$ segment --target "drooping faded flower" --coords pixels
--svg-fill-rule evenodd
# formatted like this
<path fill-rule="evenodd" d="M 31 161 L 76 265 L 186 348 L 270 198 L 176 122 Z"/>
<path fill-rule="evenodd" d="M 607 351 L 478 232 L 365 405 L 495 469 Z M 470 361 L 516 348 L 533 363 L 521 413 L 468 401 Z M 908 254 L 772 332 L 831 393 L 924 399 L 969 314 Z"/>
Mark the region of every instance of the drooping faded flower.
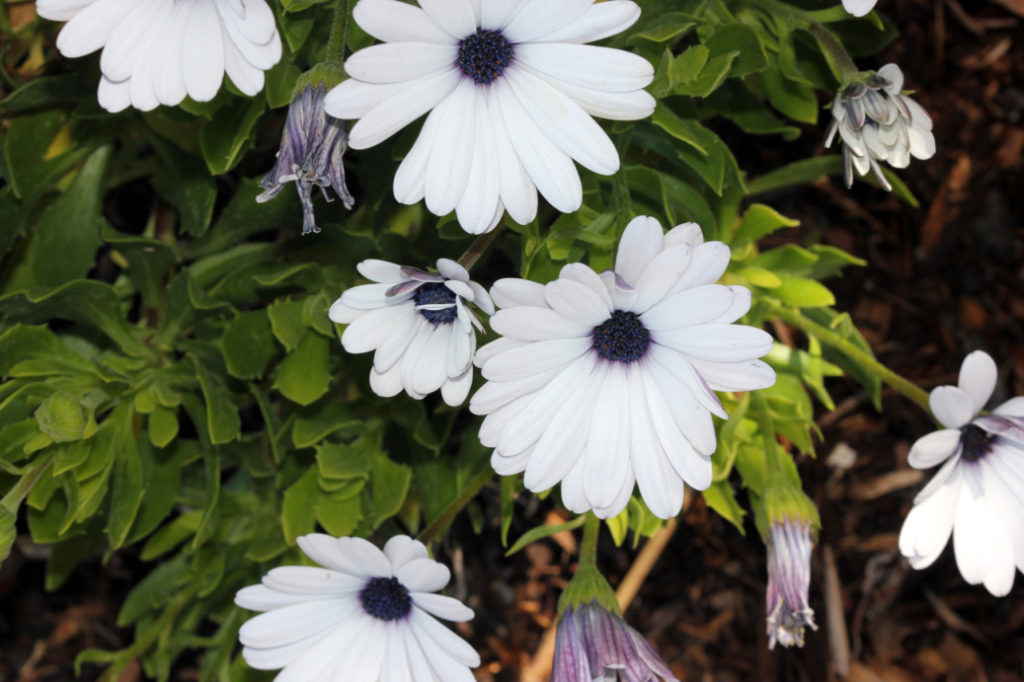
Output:
<path fill-rule="evenodd" d="M 591 509 L 602 518 L 615 516 L 626 506 L 636 483 L 645 502 L 658 517 L 669 518 L 680 512 L 686 483 L 701 491 L 710 485 L 716 437 L 711 415 L 728 418 L 715 392 L 760 389 L 774 384 L 775 372 L 758 358 L 770 351 L 773 339 L 761 329 L 733 323 L 751 307 L 751 292 L 744 287 L 717 285 L 730 260 L 730 248 L 721 242 L 704 243 L 700 228 L 692 223 L 678 226 L 665 235 L 656 219 L 639 216 L 628 225 L 619 244 L 614 270 L 598 274 L 581 262 L 564 266 L 558 279 L 545 285 L 521 279 L 499 279 L 490 292 L 500 310 L 491 319 L 491 327 L 503 337 L 479 349 L 475 360 L 487 382 L 471 399 L 470 410 L 485 417 L 479 435 L 483 445 L 495 448 L 490 463 L 501 476 L 525 472 L 525 487 L 539 493 L 560 482 L 563 504 L 577 514 Z"/>
<path fill-rule="evenodd" d="M 51 20 L 68 22 L 58 36 L 57 47 L 64 56 L 74 58 L 102 49 L 100 64 L 102 75 L 98 93 L 99 104 L 109 111 L 118 112 L 130 106 L 147 111 L 161 105 L 177 105 L 187 96 L 197 101 L 210 101 L 218 92 L 225 72 L 240 91 L 251 96 L 257 94 L 264 85 L 264 72 L 279 61 L 282 49 L 272 10 L 263 0 L 38 0 L 35 6 L 39 15 Z"/>
<path fill-rule="evenodd" d="M 874 73 L 843 86 L 832 103 L 832 118 L 824 145 L 830 148 L 838 133 L 842 146 L 844 178 L 847 187 L 852 186 L 854 168 L 861 177 L 871 171 L 881 186 L 888 191 L 892 189 L 882 172 L 879 162 L 884 162 L 895 168 L 907 168 L 912 156 L 924 160 L 932 157 L 935 152 L 935 141 L 932 132 L 932 122 L 926 111 L 913 99 L 901 93 L 904 79 L 901 71 L 896 64 L 887 64 Z"/>
<path fill-rule="evenodd" d="M 276 197 L 286 183 L 295 182 L 303 211 L 303 234 L 320 232 L 320 228 L 316 226 L 311 194 L 314 186 L 319 186 L 327 202 L 332 200 L 326 188 L 333 188 L 345 207 L 350 209 L 355 201 L 346 187 L 343 157 L 347 147 L 347 135 L 343 122 L 325 114 L 323 104 L 327 91 L 326 86 L 320 83 L 315 86 L 306 86 L 290 104 L 281 144 L 274 167 L 259 183 L 266 190 L 255 199 L 261 203 Z"/>
<path fill-rule="evenodd" d="M 654 68 L 644 58 L 626 51 L 584 44 L 619 33 L 637 21 L 641 9 L 630 0 L 487 0 L 420 0 L 418 6 L 391 0 L 360 0 L 353 11 L 356 22 L 368 33 L 383 42 L 354 53 L 344 64 L 350 78 L 328 93 L 327 112 L 342 119 L 359 119 L 349 134 L 352 149 L 371 148 L 430 111 L 416 141 L 395 174 L 394 193 L 399 202 L 412 204 L 424 199 L 428 210 L 439 216 L 455 210 L 460 224 L 471 234 L 492 230 L 506 210 L 517 223 L 529 223 L 537 212 L 537 189 L 558 211 L 573 212 L 581 206 L 583 187 L 573 161 L 601 175 L 616 173 L 620 162 L 614 145 L 592 116 L 616 120 L 637 120 L 653 113 L 655 100 L 642 89 L 653 80 Z"/>
<path fill-rule="evenodd" d="M 778 643 L 785 647 L 804 646 L 805 627 L 816 628 L 813 611 L 809 606 L 810 566 L 812 543 L 812 525 L 809 521 L 791 518 L 784 518 L 771 521 L 767 538 L 768 566 L 768 583 L 766 592 L 767 620 L 767 630 L 770 650 Z"/>
<path fill-rule="evenodd" d="M 624 622 L 621 617 L 605 609 L 596 600 L 576 607 L 568 606 L 559 620 L 551 682 L 582 682 L 623 680 L 627 682 L 679 682 L 654 649 L 639 632 Z"/>
<path fill-rule="evenodd" d="M 357 265 L 358 272 L 375 283 L 350 288 L 330 307 L 329 316 L 336 323 L 349 325 L 342 337 L 343 347 L 350 353 L 375 352 L 369 385 L 378 396 L 391 397 L 403 391 L 417 400 L 440 388 L 444 402 L 453 406 L 462 404 L 472 384 L 472 361 L 476 347 L 476 329 L 483 331 L 482 326 L 467 304 L 471 303 L 490 315 L 494 310 L 491 298 L 483 287 L 470 279 L 467 270 L 454 261 L 442 258 L 437 261 L 438 274 L 374 259 L 366 260 Z"/>
<path fill-rule="evenodd" d="M 321 567 L 289 566 L 272 569 L 260 583 L 239 590 L 234 602 L 242 608 L 263 612 L 244 623 L 239 631 L 243 657 L 252 668 L 263 670 L 283 669 L 275 679 L 279 682 L 316 682 L 325 680 L 437 682 L 474 682 L 470 668 L 480 665 L 479 656 L 466 641 L 438 622 L 435 617 L 458 622 L 472 620 L 473 611 L 454 598 L 433 594 L 449 583 L 449 568 L 429 558 L 425 545 L 405 535 L 392 537 L 381 550 L 365 539 L 312 534 L 297 538 L 300 549 Z"/>
<path fill-rule="evenodd" d="M 952 534 L 956 562 L 963 577 L 970 584 L 983 584 L 994 596 L 1004 596 L 1011 590 L 1017 569 L 1024 571 L 1024 397 L 1016 397 L 997 407 L 988 416 L 978 416 L 993 393 L 997 377 L 996 365 L 990 356 L 980 350 L 966 356 L 960 371 L 958 386 L 939 386 L 930 393 L 931 410 L 944 428 L 918 439 L 911 448 L 908 462 L 915 468 L 924 469 L 945 463 L 916 497 L 900 533 L 899 548 L 914 569 L 922 569 L 932 564 L 941 553 Z"/>

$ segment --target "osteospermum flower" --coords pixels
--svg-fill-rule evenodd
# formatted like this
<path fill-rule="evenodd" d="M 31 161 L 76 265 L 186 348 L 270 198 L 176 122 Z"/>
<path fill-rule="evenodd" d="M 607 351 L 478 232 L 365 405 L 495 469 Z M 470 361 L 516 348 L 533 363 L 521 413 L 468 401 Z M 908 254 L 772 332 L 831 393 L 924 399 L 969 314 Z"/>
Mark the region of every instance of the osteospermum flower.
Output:
<path fill-rule="evenodd" d="M 956 562 L 963 577 L 969 584 L 983 584 L 995 596 L 1005 596 L 1012 588 L 1016 569 L 1024 570 L 1024 397 L 1013 398 L 996 408 L 988 416 L 978 416 L 995 388 L 997 372 L 994 360 L 984 352 L 976 351 L 966 356 L 960 371 L 958 386 L 939 386 L 930 393 L 930 405 L 935 417 L 945 428 L 918 439 L 911 448 L 908 462 L 915 468 L 924 469 L 945 463 L 916 497 L 900 533 L 899 548 L 916 570 L 932 564 L 943 550 L 952 534 Z"/>
<path fill-rule="evenodd" d="M 568 607 L 562 615 L 558 626 L 551 682 L 580 682 L 624 680 L 628 682 L 679 682 L 654 649 L 639 632 L 624 622 L 621 617 L 603 608 L 596 600 L 576 607 Z"/>
<path fill-rule="evenodd" d="M 281 144 L 274 167 L 259 183 L 266 190 L 255 199 L 261 203 L 276 197 L 286 183 L 295 181 L 303 211 L 303 234 L 320 231 L 315 222 L 311 193 L 314 186 L 320 187 L 325 199 L 331 201 L 326 188 L 333 188 L 345 207 L 350 209 L 355 201 L 346 187 L 343 157 L 346 148 L 347 134 L 342 122 L 326 115 L 322 105 L 328 89 L 320 82 L 315 86 L 306 86 L 290 104 Z"/>
<path fill-rule="evenodd" d="M 885 162 L 896 169 L 909 166 L 911 156 L 924 160 L 932 157 L 935 152 L 935 140 L 932 132 L 932 122 L 926 111 L 909 96 L 901 94 L 904 78 L 899 66 L 888 63 L 875 73 L 843 86 L 832 103 L 832 118 L 824 146 L 830 147 L 838 134 L 843 146 L 842 151 L 845 184 L 849 187 L 853 184 L 853 169 L 862 177 L 871 171 L 881 186 L 888 191 L 892 189 L 882 172 L 879 162 Z"/>
<path fill-rule="evenodd" d="M 350 353 L 375 352 L 369 385 L 378 396 L 391 397 L 403 391 L 417 400 L 440 388 L 445 403 L 455 406 L 464 402 L 472 382 L 472 360 L 476 347 L 475 327 L 482 331 L 482 326 L 466 303 L 471 303 L 490 315 L 494 310 L 491 298 L 483 287 L 469 279 L 468 271 L 454 261 L 442 258 L 437 261 L 438 274 L 374 259 L 366 260 L 357 265 L 358 272 L 375 283 L 348 288 L 330 308 L 329 315 L 334 322 L 349 325 L 342 337 L 343 347 Z"/>
<path fill-rule="evenodd" d="M 500 310 L 491 319 L 491 327 L 503 337 L 479 349 L 475 360 L 488 382 L 471 398 L 470 410 L 486 415 L 479 434 L 483 445 L 495 448 L 490 462 L 500 475 L 525 472 L 525 487 L 538 493 L 560 482 L 565 507 L 579 513 L 592 509 L 601 517 L 615 516 L 626 506 L 636 481 L 645 502 L 661 519 L 676 515 L 682 505 L 685 482 L 701 491 L 711 483 L 711 456 L 717 445 L 711 415 L 728 418 L 714 390 L 734 391 L 763 388 L 774 384 L 774 371 L 758 358 L 771 350 L 772 338 L 761 329 L 732 324 L 750 309 L 751 295 L 744 287 L 715 284 L 728 266 L 731 251 L 721 242 L 704 243 L 700 228 L 692 223 L 678 226 L 665 235 L 655 219 L 641 216 L 628 225 L 620 242 L 614 269 L 599 275 L 581 262 L 564 266 L 558 279 L 546 285 L 521 279 L 500 279 L 490 291 Z"/>
<path fill-rule="evenodd" d="M 641 119 L 653 113 L 655 100 L 642 89 L 653 80 L 653 68 L 644 58 L 626 51 L 583 44 L 617 34 L 636 22 L 641 9 L 630 0 L 486 0 L 419 0 L 420 7 L 391 0 L 360 0 L 352 15 L 363 29 L 384 43 L 355 52 L 344 64 L 350 78 L 329 93 L 325 107 L 333 117 L 359 119 L 350 132 L 350 147 L 360 150 L 380 143 L 422 115 L 430 112 L 416 141 L 395 174 L 394 193 L 399 202 L 413 204 L 424 198 L 429 211 L 440 216 L 455 210 L 460 224 L 471 234 L 493 229 L 506 208 L 513 220 L 525 225 L 537 215 L 537 190 L 560 212 L 575 212 L 582 203 L 581 181 L 572 161 L 605 176 L 620 168 L 615 146 L 591 116 L 617 120 Z"/>
<path fill-rule="evenodd" d="M 272 10 L 263 0 L 38 0 L 36 6 L 39 15 L 52 20 L 68 22 L 57 37 L 57 47 L 64 56 L 74 58 L 102 49 L 100 64 L 102 76 L 97 97 L 102 107 L 112 112 L 121 111 L 130 105 L 141 110 L 151 110 L 160 105 L 177 105 L 187 96 L 197 101 L 208 101 L 217 94 L 225 71 L 239 90 L 250 96 L 257 94 L 264 85 L 264 72 L 279 61 L 282 49 Z"/>
<path fill-rule="evenodd" d="M 767 628 L 770 650 L 778 643 L 785 647 L 804 646 L 805 627 L 817 628 L 814 622 L 814 613 L 809 604 L 808 597 L 810 582 L 810 563 L 812 546 L 810 522 L 798 519 L 786 518 L 771 522 L 767 539 L 768 559 L 768 584 L 766 592 Z"/>
<path fill-rule="evenodd" d="M 469 668 L 479 666 L 479 656 L 465 641 L 433 618 L 461 622 L 473 619 L 473 611 L 454 598 L 433 594 L 449 583 L 450 569 L 429 558 L 425 545 L 405 535 L 392 537 L 381 550 L 365 539 L 312 534 L 298 538 L 299 549 L 322 567 L 290 566 L 272 569 L 258 585 L 245 587 L 236 594 L 235 603 L 245 609 L 265 612 L 248 620 L 239 630 L 243 658 L 253 668 L 264 670 L 284 669 L 274 678 L 278 682 L 318 682 L 324 680 L 357 680 L 361 682 L 392 682 L 399 679 L 414 682 L 472 682 L 474 678 Z"/>

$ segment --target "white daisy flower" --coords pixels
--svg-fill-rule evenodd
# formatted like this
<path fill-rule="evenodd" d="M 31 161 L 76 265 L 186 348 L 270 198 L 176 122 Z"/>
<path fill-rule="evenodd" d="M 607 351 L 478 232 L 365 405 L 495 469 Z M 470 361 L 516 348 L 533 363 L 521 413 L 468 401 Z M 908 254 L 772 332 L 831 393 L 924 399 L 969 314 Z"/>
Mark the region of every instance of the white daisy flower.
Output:
<path fill-rule="evenodd" d="M 909 96 L 901 94 L 904 78 L 901 70 L 894 64 L 887 64 L 875 73 L 843 86 L 832 103 L 832 118 L 824 145 L 830 148 L 838 133 L 841 140 L 845 183 L 849 188 L 852 184 L 854 167 L 861 177 L 871 171 L 881 186 L 888 192 L 892 189 L 878 164 L 883 161 L 895 168 L 904 168 L 909 165 L 911 156 L 924 160 L 932 157 L 936 151 L 931 119 L 925 110 Z"/>
<path fill-rule="evenodd" d="M 428 210 L 439 216 L 455 210 L 460 224 L 471 234 L 492 230 L 506 208 L 513 219 L 523 225 L 534 219 L 537 209 L 537 189 L 558 211 L 573 212 L 582 205 L 581 182 L 573 161 L 601 175 L 616 173 L 620 162 L 614 145 L 592 116 L 616 120 L 636 120 L 652 114 L 656 101 L 642 89 L 653 80 L 654 68 L 644 58 L 626 51 L 583 44 L 609 37 L 630 27 L 640 15 L 640 6 L 628 0 L 419 0 L 419 7 L 394 0 L 361 0 L 354 9 L 354 19 L 367 33 L 384 42 L 356 52 L 344 64 L 350 78 L 328 93 L 325 109 L 334 117 L 360 120 L 351 129 L 349 144 L 354 150 L 374 146 L 430 111 L 417 140 L 398 169 L 393 183 L 396 200 L 409 205 L 425 199 Z"/>
<path fill-rule="evenodd" d="M 472 381 L 472 361 L 476 346 L 476 329 L 483 332 L 483 327 L 467 306 L 469 302 L 489 314 L 495 312 L 491 298 L 483 287 L 470 279 L 466 269 L 454 261 L 443 258 L 437 261 L 438 275 L 380 260 L 370 259 L 357 264 L 358 272 L 375 283 L 348 288 L 330 308 L 329 317 L 336 323 L 349 325 L 342 336 L 343 347 L 350 353 L 375 352 L 370 378 L 371 389 L 378 395 L 390 398 L 403 390 L 417 400 L 440 388 L 444 402 L 453 406 L 461 404 L 468 394 Z"/>
<path fill-rule="evenodd" d="M 74 59 L 102 49 L 100 64 L 102 75 L 98 93 L 99 104 L 109 111 L 116 112 L 131 106 L 147 112 L 161 105 L 177 105 L 187 96 L 197 101 L 210 101 L 218 92 L 225 71 L 239 90 L 250 96 L 257 94 L 264 85 L 264 72 L 280 60 L 282 49 L 272 10 L 263 0 L 37 0 L 37 14 L 48 19 L 68 22 L 57 37 L 57 47 L 64 56 Z"/>
<path fill-rule="evenodd" d="M 922 569 L 932 564 L 944 549 L 951 535 L 957 564 L 964 579 L 971 584 L 983 584 L 995 597 L 1008 594 L 1013 585 L 1016 569 L 1024 570 L 1024 397 L 1016 397 L 1002 404 L 986 416 L 978 416 L 994 391 L 997 377 L 996 365 L 990 356 L 980 350 L 966 356 L 961 368 L 958 386 L 939 386 L 930 393 L 931 410 L 945 428 L 931 433 L 914 442 L 909 455 L 909 464 L 922 470 L 945 462 L 933 478 L 917 496 L 900 532 L 899 547 L 915 569 Z"/>
<path fill-rule="evenodd" d="M 761 329 L 731 324 L 748 311 L 752 297 L 746 287 L 715 285 L 729 264 L 730 250 L 723 242 L 705 242 L 696 223 L 680 225 L 665 235 L 656 219 L 641 216 L 630 223 L 621 238 L 614 270 L 598 274 L 581 262 L 564 266 L 558 279 L 545 285 L 521 279 L 500 279 L 490 291 L 500 310 L 491 318 L 491 327 L 503 337 L 479 349 L 475 361 L 488 381 L 471 399 L 470 410 L 486 416 L 479 433 L 482 444 L 495 448 L 490 463 L 501 476 L 525 472 L 525 487 L 538 493 L 560 483 L 563 503 L 575 513 L 593 510 L 600 517 L 616 516 L 627 504 L 636 482 L 648 507 L 662 519 L 676 515 L 683 502 L 684 482 L 701 491 L 710 485 L 716 437 L 711 415 L 728 418 L 714 391 L 754 390 L 774 384 L 775 372 L 758 358 L 771 350 L 773 338 Z"/>
<path fill-rule="evenodd" d="M 479 656 L 467 642 L 433 618 L 462 622 L 473 619 L 473 611 L 454 598 L 433 594 L 447 585 L 451 576 L 447 567 L 429 558 L 425 545 L 403 534 L 389 539 L 382 551 L 365 539 L 312 534 L 297 538 L 301 551 L 323 567 L 289 566 L 272 569 L 260 583 L 239 590 L 234 603 L 245 609 L 266 612 L 249 619 L 239 630 L 243 658 L 254 669 L 271 670 L 282 668 L 274 682 L 319 682 L 328 681 L 393 682 L 401 679 L 410 682 L 471 682 L 475 679 L 469 668 L 479 666 Z"/>

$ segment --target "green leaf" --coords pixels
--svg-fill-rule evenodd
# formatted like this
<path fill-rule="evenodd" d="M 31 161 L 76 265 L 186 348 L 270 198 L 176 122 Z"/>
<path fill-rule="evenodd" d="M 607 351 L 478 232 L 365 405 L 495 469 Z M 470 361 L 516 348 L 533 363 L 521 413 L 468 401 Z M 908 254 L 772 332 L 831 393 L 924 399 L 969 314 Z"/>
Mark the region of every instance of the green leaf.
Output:
<path fill-rule="evenodd" d="M 304 301 L 294 301 L 281 299 L 274 302 L 266 309 L 274 335 L 289 353 L 294 351 L 309 330 L 304 321 Z"/>
<path fill-rule="evenodd" d="M 351 535 L 357 528 L 362 518 L 362 507 L 360 499 L 357 495 L 345 497 L 335 495 L 321 494 L 316 503 L 316 519 L 330 534 L 339 537 Z"/>
<path fill-rule="evenodd" d="M 29 238 L 24 252 L 11 270 L 5 286 L 6 291 L 15 291 L 37 287 L 54 287 L 85 276 L 93 266 L 95 252 L 102 242 L 101 235 L 103 184 L 112 149 L 108 146 L 96 150 L 85 162 L 66 191 L 45 209 Z"/>
<path fill-rule="evenodd" d="M 285 358 L 279 366 L 273 387 L 290 400 L 304 406 L 314 402 L 328 391 L 331 378 L 329 365 L 330 341 L 318 334 L 308 333 L 303 338 L 296 349 Z"/>
<path fill-rule="evenodd" d="M 831 291 L 819 282 L 814 280 L 780 273 L 778 276 L 781 281 L 780 285 L 771 290 L 771 295 L 786 304 L 802 308 L 828 306 L 834 305 L 835 299 Z"/>
<path fill-rule="evenodd" d="M 41 404 L 34 414 L 40 431 L 45 434 L 54 442 L 64 442 L 78 440 L 84 437 L 90 418 L 83 408 L 75 398 L 65 393 L 59 392 L 53 394 Z"/>
<path fill-rule="evenodd" d="M 3 148 L 4 176 L 10 184 L 14 195 L 29 205 L 34 204 L 40 196 L 91 152 L 93 148 L 86 146 L 73 146 L 66 124 L 66 114 L 58 110 L 51 110 L 35 115 L 11 119 L 5 135 Z"/>
<path fill-rule="evenodd" d="M 661 43 L 680 38 L 696 26 L 691 15 L 681 12 L 671 12 L 659 16 L 657 25 L 644 31 L 631 34 L 627 40 L 627 44 L 634 45 L 643 39 L 657 43 Z"/>
<path fill-rule="evenodd" d="M 157 407 L 149 414 L 148 421 L 148 429 L 150 442 L 157 448 L 163 448 L 173 441 L 178 434 L 179 424 L 175 411 L 162 407 Z"/>
<path fill-rule="evenodd" d="M 745 213 L 731 241 L 732 250 L 740 249 L 748 244 L 753 243 L 783 227 L 796 227 L 800 221 L 787 218 L 768 206 L 763 204 L 755 203 L 750 206 Z"/>
<path fill-rule="evenodd" d="M 309 467 L 302 476 L 285 490 L 283 497 L 281 520 L 283 532 L 288 545 L 295 546 L 297 537 L 313 531 L 315 527 L 316 517 L 316 504 L 320 493 L 317 484 L 317 467 Z"/>
<path fill-rule="evenodd" d="M 106 421 L 113 423 L 114 467 L 110 506 L 107 523 L 105 530 L 112 549 L 119 548 L 124 542 L 139 510 L 140 503 L 145 493 L 139 451 L 136 446 L 132 430 L 132 412 L 128 403 L 120 403 Z"/>
<path fill-rule="evenodd" d="M 210 373 L 198 358 L 191 356 L 206 408 L 205 412 L 209 437 L 212 444 L 216 445 L 231 442 L 239 436 L 241 424 L 238 410 L 229 391 L 224 387 L 219 378 Z"/>
<path fill-rule="evenodd" d="M 16 538 L 16 517 L 6 506 L 0 506 L 0 567 L 8 556 Z"/>
<path fill-rule="evenodd" d="M 203 514 L 202 510 L 197 509 L 185 512 L 162 527 L 152 534 L 142 548 L 140 556 L 143 561 L 150 561 L 168 552 L 180 544 L 195 532 L 199 527 Z"/>
<path fill-rule="evenodd" d="M 320 475 L 327 479 L 345 479 L 367 476 L 370 471 L 372 459 L 381 455 L 379 436 L 375 435 L 365 435 L 348 445 L 329 443 L 324 443 L 316 448 L 316 459 Z"/>
<path fill-rule="evenodd" d="M 714 483 L 702 493 L 706 504 L 723 518 L 731 523 L 744 535 L 743 518 L 746 512 L 741 508 L 735 498 L 734 490 L 727 480 L 723 480 Z"/>
<path fill-rule="evenodd" d="M 737 52 L 738 56 L 732 64 L 730 76 L 735 77 L 742 77 L 768 68 L 769 62 L 763 46 L 757 32 L 747 24 L 739 22 L 732 22 L 717 26 L 714 32 L 705 44 L 710 52 L 712 58 Z"/>
<path fill-rule="evenodd" d="M 404 503 L 410 488 L 412 472 L 410 468 L 389 459 L 385 453 L 379 452 L 374 459 L 371 470 L 371 483 L 372 489 L 371 502 L 367 521 L 371 529 L 375 529 L 386 519 L 397 513 Z"/>
<path fill-rule="evenodd" d="M 537 527 L 523 534 L 505 553 L 506 557 L 513 555 L 528 545 L 563 531 L 573 530 L 583 525 L 586 520 L 586 515 L 583 514 L 570 521 L 559 524 L 547 525 Z"/>
<path fill-rule="evenodd" d="M 254 379 L 262 376 L 267 366 L 277 353 L 273 338 L 272 329 L 265 310 L 241 313 L 228 324 L 218 342 L 228 371 L 233 376 L 243 379 Z"/>
<path fill-rule="evenodd" d="M 841 157 L 833 155 L 810 158 L 794 162 L 769 172 L 747 183 L 747 195 L 752 196 L 793 186 L 807 184 L 824 178 L 830 175 L 840 175 L 842 171 L 842 164 Z"/>
<path fill-rule="evenodd" d="M 798 122 L 813 124 L 817 122 L 819 107 L 815 90 L 807 85 L 784 78 L 779 69 L 775 64 L 759 73 L 763 88 L 771 105 L 781 113 Z"/>
<path fill-rule="evenodd" d="M 605 523 L 608 528 L 614 542 L 617 547 L 622 545 L 625 540 L 628 533 L 629 525 L 629 509 L 628 505 L 618 515 L 605 519 Z"/>
<path fill-rule="evenodd" d="M 255 97 L 251 98 L 235 98 L 215 111 L 213 118 L 205 124 L 200 134 L 200 143 L 204 159 L 211 173 L 217 175 L 225 173 L 236 165 L 250 145 L 252 132 L 256 124 L 264 112 L 266 104 L 264 98 Z"/>
<path fill-rule="evenodd" d="M 292 429 L 292 442 L 296 448 L 304 448 L 314 446 L 328 436 L 339 431 L 346 433 L 360 431 L 365 428 L 365 422 L 352 416 L 347 405 L 340 402 L 330 402 L 318 407 L 314 412 L 306 412 L 295 419 Z"/>
<path fill-rule="evenodd" d="M 691 81 L 682 83 L 673 90 L 673 94 L 686 95 L 693 97 L 706 97 L 719 88 L 728 76 L 733 65 L 738 59 L 740 54 L 738 50 L 709 59 L 698 76 Z"/>

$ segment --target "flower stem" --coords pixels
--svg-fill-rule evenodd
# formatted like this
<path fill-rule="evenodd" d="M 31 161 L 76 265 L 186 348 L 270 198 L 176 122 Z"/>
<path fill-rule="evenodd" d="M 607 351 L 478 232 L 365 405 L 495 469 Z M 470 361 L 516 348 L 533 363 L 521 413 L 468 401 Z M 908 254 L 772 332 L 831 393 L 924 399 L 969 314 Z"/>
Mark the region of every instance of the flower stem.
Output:
<path fill-rule="evenodd" d="M 759 391 L 750 391 L 751 401 L 757 412 L 758 427 L 761 433 L 764 445 L 769 474 L 782 472 L 782 464 L 776 439 L 774 426 L 771 419 L 767 402 Z"/>
<path fill-rule="evenodd" d="M 598 539 L 600 530 L 601 522 L 592 512 L 587 512 L 579 558 L 579 562 L 580 568 L 589 567 L 596 567 Z"/>
<path fill-rule="evenodd" d="M 808 319 L 798 311 L 775 305 L 770 313 L 800 329 L 805 333 L 815 337 L 821 342 L 834 348 L 876 375 L 884 382 L 931 414 L 929 398 L 929 394 L 911 381 L 891 370 L 867 353 L 833 331 Z"/>
<path fill-rule="evenodd" d="M 458 260 L 459 264 L 468 270 L 472 268 L 479 259 L 496 238 L 501 228 L 501 224 L 489 232 L 479 235 L 476 238 Z"/>
<path fill-rule="evenodd" d="M 856 78 L 859 71 L 852 59 L 841 43 L 829 29 L 814 19 L 809 19 L 806 29 L 814 36 L 822 50 L 830 67 L 840 84 L 845 84 Z"/>
<path fill-rule="evenodd" d="M 454 501 L 431 523 L 418 534 L 417 539 L 425 544 L 431 543 L 436 537 L 454 518 L 480 491 L 493 477 L 493 472 L 489 465 L 472 479 L 459 497 Z"/>
<path fill-rule="evenodd" d="M 350 5 L 352 0 L 337 0 L 335 7 L 326 50 L 325 63 L 339 67 L 343 65 L 346 47 L 348 22 L 351 10 Z"/>

